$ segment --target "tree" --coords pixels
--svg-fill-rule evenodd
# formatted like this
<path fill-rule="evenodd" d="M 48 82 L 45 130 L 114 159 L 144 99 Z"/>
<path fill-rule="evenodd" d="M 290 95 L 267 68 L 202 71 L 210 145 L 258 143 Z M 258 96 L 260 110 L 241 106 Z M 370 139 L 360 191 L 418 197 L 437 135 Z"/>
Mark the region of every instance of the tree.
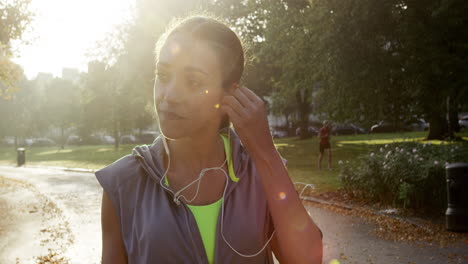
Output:
<path fill-rule="evenodd" d="M 280 99 L 289 101 L 278 103 L 273 102 L 273 107 L 287 105 L 294 106 L 296 111 L 299 115 L 299 125 L 302 132 L 299 137 L 304 138 L 309 137 L 308 130 L 309 117 L 313 110 L 313 94 L 317 93 L 317 89 L 322 81 L 320 67 L 321 65 L 316 61 L 319 54 L 318 43 L 321 28 L 317 26 L 315 19 L 316 11 L 309 5 L 293 1 L 291 2 L 280 2 L 275 5 L 271 5 L 269 16 L 265 30 L 264 39 L 259 55 L 266 60 L 275 74 L 269 76 L 269 80 L 273 87 L 272 93 L 282 95 Z M 279 99 L 278 95 L 273 97 Z"/>
<path fill-rule="evenodd" d="M 70 132 L 70 128 L 76 127 L 78 118 L 79 96 L 77 87 L 70 81 L 59 78 L 55 78 L 46 86 L 43 92 L 43 103 L 40 111 L 46 121 L 49 129 L 55 127 L 60 129 L 60 135 L 59 142 L 62 149 L 63 149 Z"/>
<path fill-rule="evenodd" d="M 404 37 L 405 45 L 402 49 L 407 58 L 405 62 L 411 74 L 411 78 L 418 87 L 417 92 L 421 107 L 430 123 L 428 139 L 434 139 L 453 138 L 453 126 L 458 107 L 464 102 L 468 101 L 467 93 L 468 85 L 468 78 L 466 74 L 468 70 L 468 22 L 466 15 L 468 5 L 466 1 L 458 0 L 428 1 L 413 0 L 405 2 L 405 14 L 402 18 L 400 30 L 400 34 Z"/>
<path fill-rule="evenodd" d="M 102 129 L 112 133 L 116 140 L 116 145 L 118 149 L 120 133 L 129 132 L 134 128 L 138 128 L 140 132 L 154 123 L 155 119 L 155 113 L 152 100 L 154 73 L 155 69 L 154 50 L 157 39 L 164 31 L 166 26 L 174 18 L 188 14 L 196 6 L 206 1 L 146 1 L 137 2 L 135 13 L 135 17 L 116 28 L 103 42 L 98 45 L 98 52 L 92 55 L 92 60 L 99 60 L 101 70 L 88 73 L 83 91 L 84 95 L 84 111 L 83 118 L 88 125 L 83 125 L 81 131 L 88 130 Z M 97 113 L 97 108 L 98 109 L 106 109 Z"/>
<path fill-rule="evenodd" d="M 7 100 L 11 99 L 11 95 L 19 90 L 18 84 L 21 80 L 23 76 L 23 72 L 21 67 L 11 61 L 13 55 L 11 49 L 11 40 L 19 40 L 31 22 L 32 14 L 29 10 L 30 0 L 13 0 L 11 1 L 4 1 L 0 2 L 0 100 L 3 99 Z"/>
<path fill-rule="evenodd" d="M 127 116 L 124 110 L 127 103 L 125 97 L 122 93 L 122 89 L 121 81 L 123 77 L 119 72 L 117 72 L 115 67 L 108 67 L 105 63 L 97 61 L 89 62 L 88 71 L 83 80 L 83 86 L 81 94 L 81 103 L 82 107 L 81 124 L 79 128 L 80 134 L 85 140 L 94 132 L 104 131 L 111 132 L 115 140 L 115 148 L 119 148 L 119 140 L 121 132 L 121 128 L 124 121 Z"/>
<path fill-rule="evenodd" d="M 7 136 L 14 136 L 15 140 L 15 150 L 18 145 L 23 143 L 25 138 L 39 134 L 43 129 L 41 120 L 43 117 L 40 112 L 40 95 L 38 90 L 33 81 L 30 81 L 25 78 L 22 78 L 18 85 L 21 89 L 17 92 L 9 95 L 9 100 L 3 100 L 0 104 L 0 112 L 2 116 L 0 124 L 0 138 Z"/>
<path fill-rule="evenodd" d="M 322 53 L 321 62 L 326 80 L 326 88 L 323 93 L 323 98 L 333 98 L 327 110 L 339 119 L 364 119 L 372 122 L 381 119 L 392 121 L 397 128 L 406 120 L 419 116 L 426 117 L 431 124 L 428 139 L 440 139 L 454 136 L 448 130 L 447 113 L 452 112 L 449 107 L 458 107 L 466 98 L 466 72 L 468 67 L 466 39 L 467 33 L 467 20 L 462 10 L 467 10 L 467 3 L 463 1 L 391 1 L 381 2 L 373 0 L 363 1 L 315 1 L 316 5 L 321 6 L 330 13 L 323 24 L 326 33 L 320 42 Z"/>

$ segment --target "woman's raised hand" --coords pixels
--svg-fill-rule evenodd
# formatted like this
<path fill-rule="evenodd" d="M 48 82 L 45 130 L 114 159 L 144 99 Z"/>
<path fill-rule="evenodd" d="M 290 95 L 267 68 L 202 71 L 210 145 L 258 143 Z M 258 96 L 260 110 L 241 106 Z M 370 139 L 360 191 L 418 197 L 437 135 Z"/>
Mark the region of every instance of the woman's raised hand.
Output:
<path fill-rule="evenodd" d="M 220 109 L 228 115 L 234 127 L 244 146 L 251 155 L 260 153 L 274 149 L 273 141 L 270 133 L 264 101 L 252 91 L 246 87 L 241 87 L 234 90 L 230 95 L 224 96 Z"/>

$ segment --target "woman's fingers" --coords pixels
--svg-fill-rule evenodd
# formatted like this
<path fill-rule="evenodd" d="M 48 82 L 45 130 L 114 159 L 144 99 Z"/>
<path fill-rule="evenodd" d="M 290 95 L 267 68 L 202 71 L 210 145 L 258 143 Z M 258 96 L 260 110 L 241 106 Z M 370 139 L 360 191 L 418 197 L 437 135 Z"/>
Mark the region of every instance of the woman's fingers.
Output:
<path fill-rule="evenodd" d="M 241 118 L 237 113 L 237 112 L 232 109 L 229 105 L 222 105 L 220 109 L 222 112 L 226 113 L 229 117 L 231 122 L 235 125 L 237 125 L 241 119 Z"/>
<path fill-rule="evenodd" d="M 233 109 L 240 117 L 246 118 L 248 115 L 248 113 L 246 109 L 239 101 L 236 97 L 232 96 L 225 96 L 223 99 L 223 105 L 226 105 Z"/>
<path fill-rule="evenodd" d="M 247 96 L 240 88 L 239 88 L 235 90 L 233 94 L 241 104 L 245 107 L 250 110 L 253 109 L 253 103 Z"/>
<path fill-rule="evenodd" d="M 243 86 L 238 89 L 241 89 L 244 93 L 250 100 L 251 101 L 255 103 L 258 103 L 259 101 L 263 102 L 261 98 L 259 97 L 252 91 L 246 87 L 244 86 Z"/>
<path fill-rule="evenodd" d="M 236 89 L 231 95 L 225 96 L 222 101 L 222 110 L 230 116 L 231 120 L 236 128 L 242 129 L 248 127 L 254 127 L 260 125 L 266 119 L 264 108 L 264 104 L 263 100 L 250 90 L 246 87 L 242 87 Z"/>

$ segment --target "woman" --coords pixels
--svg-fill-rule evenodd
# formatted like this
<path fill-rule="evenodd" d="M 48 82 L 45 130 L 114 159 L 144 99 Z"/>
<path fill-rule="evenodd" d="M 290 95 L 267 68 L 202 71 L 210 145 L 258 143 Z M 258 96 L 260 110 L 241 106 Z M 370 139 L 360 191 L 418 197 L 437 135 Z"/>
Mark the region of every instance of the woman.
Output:
<path fill-rule="evenodd" d="M 321 233 L 304 208 L 294 188 L 282 159 L 275 148 L 269 130 L 263 101 L 250 90 L 239 85 L 244 66 L 244 53 L 240 40 L 232 30 L 216 20 L 204 17 L 192 17 L 184 20 L 165 33 L 158 42 L 156 50 L 156 78 L 154 88 L 154 100 L 162 134 L 149 146 L 134 147 L 133 153 L 96 172 L 97 177 L 104 190 L 102 203 L 103 263 L 272 263 L 272 251 L 281 263 L 322 263 Z M 229 119 L 235 128 L 235 133 L 229 126 Z"/>

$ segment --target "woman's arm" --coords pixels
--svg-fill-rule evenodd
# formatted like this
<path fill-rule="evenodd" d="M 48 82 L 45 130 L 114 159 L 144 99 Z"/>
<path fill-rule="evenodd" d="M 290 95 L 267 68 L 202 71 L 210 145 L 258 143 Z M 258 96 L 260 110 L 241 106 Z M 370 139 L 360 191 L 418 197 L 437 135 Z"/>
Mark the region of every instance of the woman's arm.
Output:
<path fill-rule="evenodd" d="M 264 102 L 248 88 L 242 87 L 235 90 L 230 97 L 225 95 L 221 109 L 228 114 L 241 140 L 254 162 L 266 194 L 268 204 L 276 233 L 273 248 L 276 255 L 282 263 L 309 263 L 322 264 L 322 243 L 320 231 L 311 218 L 300 200 L 281 158 L 274 145 L 269 129 Z"/>
<path fill-rule="evenodd" d="M 120 229 L 119 221 L 114 207 L 107 193 L 104 190 L 102 200 L 101 216 L 102 236 L 102 264 L 127 264 L 127 256 L 126 251 L 124 246 Z"/>
<path fill-rule="evenodd" d="M 278 153 L 274 148 L 269 151 L 261 152 L 251 154 L 262 182 L 267 199 L 276 233 L 272 246 L 275 255 L 281 263 L 322 263 L 322 243 L 320 231 L 311 218 L 301 202 Z"/>

